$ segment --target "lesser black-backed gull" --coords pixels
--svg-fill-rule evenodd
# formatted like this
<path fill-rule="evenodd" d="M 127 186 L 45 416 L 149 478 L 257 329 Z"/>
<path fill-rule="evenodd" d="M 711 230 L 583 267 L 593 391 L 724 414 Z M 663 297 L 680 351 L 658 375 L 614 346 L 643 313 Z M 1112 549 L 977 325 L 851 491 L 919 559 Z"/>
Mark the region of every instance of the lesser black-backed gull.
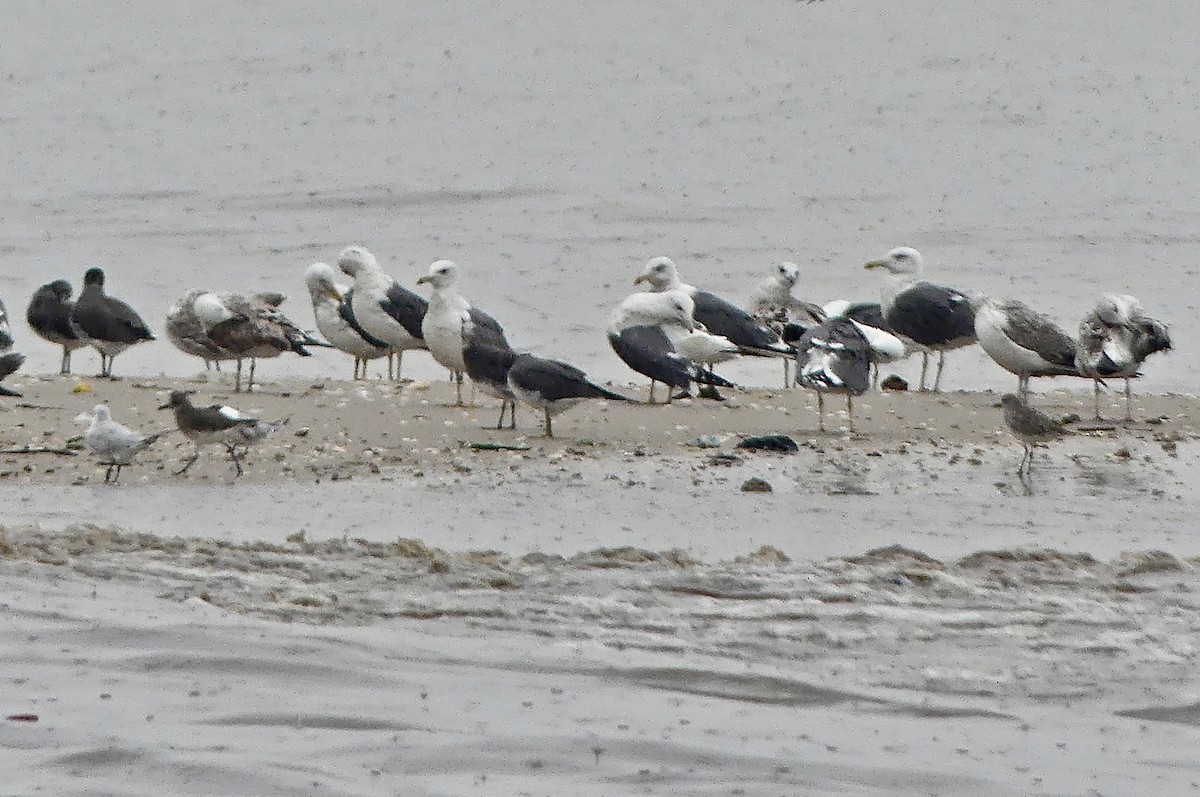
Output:
<path fill-rule="evenodd" d="M 364 247 L 353 245 L 342 250 L 338 257 L 338 267 L 355 280 L 354 311 L 356 319 L 366 332 L 387 344 L 396 358 L 396 368 L 392 371 L 392 357 L 389 353 L 389 378 L 400 379 L 403 351 L 425 349 L 422 330 L 423 319 L 427 309 L 427 301 L 419 295 L 402 287 L 382 270 L 375 256 Z"/>
<path fill-rule="evenodd" d="M 1005 422 L 1014 435 L 1019 439 L 1023 447 L 1023 456 L 1017 472 L 1020 477 L 1028 476 L 1032 463 L 1034 443 L 1052 440 L 1071 433 L 1062 423 L 1043 412 L 1030 406 L 1018 396 L 1013 394 L 1005 394 L 1001 399 Z"/>
<path fill-rule="evenodd" d="M 510 411 L 510 428 L 515 430 L 515 415 L 516 397 L 508 385 L 508 373 L 517 355 L 502 334 L 492 327 L 473 323 L 468 319 L 463 319 L 463 346 L 462 355 L 465 371 L 473 385 L 477 385 L 485 392 L 501 400 L 501 410 L 496 429 L 502 429 L 506 411 Z"/>
<path fill-rule="evenodd" d="M 694 366 L 677 349 L 672 339 L 694 332 L 697 325 L 691 313 L 694 303 L 688 295 L 679 291 L 663 293 L 637 293 L 626 298 L 611 315 L 607 336 L 613 350 L 631 369 L 651 379 L 649 402 L 654 403 L 655 383 L 662 382 L 667 388 L 667 404 L 674 398 L 673 390 L 690 391 L 693 381 L 713 386 L 732 387 L 731 383 L 707 370 Z"/>
<path fill-rule="evenodd" d="M 974 313 L 968 298 L 963 292 L 923 280 L 924 263 L 920 253 L 908 246 L 892 249 L 883 259 L 868 262 L 865 267 L 869 269 L 883 268 L 890 277 L 881 302 L 884 318 L 889 328 L 922 354 L 922 367 L 919 388 L 926 391 L 926 379 L 930 352 L 937 352 L 939 356 L 933 391 L 939 391 L 946 352 L 975 343 Z"/>
<path fill-rule="evenodd" d="M 156 339 L 149 328 L 135 311 L 126 303 L 114 297 L 108 296 L 105 291 L 105 274 L 101 268 L 92 268 L 85 271 L 83 288 L 70 313 L 70 322 L 78 335 L 99 352 L 101 357 L 101 377 L 112 377 L 113 358 L 131 346 Z"/>
<path fill-rule="evenodd" d="M 544 411 L 544 433 L 547 438 L 553 438 L 552 418 L 583 401 L 591 399 L 603 399 L 619 401 L 629 401 L 626 397 L 590 382 L 583 371 L 564 362 L 542 358 L 529 354 L 519 354 L 508 371 L 508 385 L 512 392 L 519 400 Z"/>
<path fill-rule="evenodd" d="M 462 381 L 466 368 L 463 356 L 464 338 L 478 333 L 475 328 L 483 327 L 492 346 L 501 342 L 507 346 L 503 330 L 499 323 L 488 314 L 472 306 L 459 290 L 460 268 L 451 260 L 439 260 L 431 264 L 428 273 L 417 280 L 417 284 L 428 284 L 433 288 L 421 328 L 425 343 L 435 361 L 450 370 L 454 377 L 456 389 L 456 406 L 463 406 Z"/>
<path fill-rule="evenodd" d="M 40 286 L 33 294 L 26 311 L 26 319 L 29 326 L 39 337 L 62 347 L 62 357 L 60 365 L 60 375 L 70 375 L 70 358 L 73 351 L 86 345 L 69 322 L 71 311 L 74 304 L 72 300 L 73 289 L 68 281 L 59 279 Z"/>
<path fill-rule="evenodd" d="M 1134 296 L 1109 294 L 1102 297 L 1081 323 L 1075 363 L 1080 373 L 1094 379 L 1095 418 L 1101 419 L 1099 400 L 1100 380 L 1109 377 L 1124 378 L 1126 403 L 1125 421 L 1133 421 L 1131 378 L 1137 376 L 1142 363 L 1153 353 L 1171 350 L 1172 344 L 1167 326 L 1163 322 L 1146 315 L 1139 301 Z"/>
<path fill-rule="evenodd" d="M 109 407 L 105 404 L 97 404 L 91 412 L 80 414 L 75 421 L 89 424 L 83 436 L 83 442 L 97 457 L 100 463 L 107 466 L 105 474 L 105 483 L 116 483 L 123 467 L 132 465 L 135 457 L 167 432 L 161 431 L 146 435 L 134 431 L 112 419 Z"/>
<path fill-rule="evenodd" d="M 976 333 L 980 347 L 1002 368 L 1018 376 L 1017 395 L 1027 400 L 1029 389 L 1029 382 L 1032 377 L 1081 376 L 1075 364 L 1076 341 L 1044 314 L 1034 311 L 1022 302 L 981 297 L 974 301 Z"/>
<path fill-rule="evenodd" d="M 825 304 L 822 308 L 828 319 L 844 318 L 855 322 L 859 330 L 867 340 L 870 346 L 869 354 L 872 365 L 872 387 L 878 387 L 881 365 L 898 361 L 907 356 L 908 352 L 905 343 L 889 329 L 883 317 L 881 304 L 874 302 L 835 300 Z M 790 343 L 794 337 L 798 339 L 799 335 L 784 336 Z"/>
<path fill-rule="evenodd" d="M 305 272 L 305 281 L 309 291 L 317 329 L 332 346 L 354 357 L 354 379 L 367 379 L 367 364 L 369 360 L 388 356 L 390 348 L 385 342 L 371 335 L 359 323 L 352 307 L 353 291 L 337 284 L 335 271 L 329 264 L 318 262 L 309 266 Z"/>
<path fill-rule="evenodd" d="M 824 393 L 839 393 L 846 396 L 850 432 L 854 432 L 853 397 L 865 393 L 870 384 L 870 345 L 859 324 L 849 319 L 831 319 L 807 330 L 796 343 L 797 355 L 796 380 L 798 384 L 816 391 L 818 399 L 819 429 L 824 432 Z"/>
<path fill-rule="evenodd" d="M 26 359 L 25 355 L 18 352 L 9 352 L 0 356 L 0 382 L 18 370 Z M 22 397 L 21 393 L 4 386 L 0 383 L 0 396 L 17 397 Z"/>
<path fill-rule="evenodd" d="M 255 297 L 247 298 L 240 294 L 222 294 L 206 293 L 196 298 L 193 307 L 207 334 L 218 347 L 230 353 L 236 361 L 235 392 L 240 392 L 243 360 L 250 359 L 250 365 L 247 391 L 253 391 L 256 363 L 259 358 L 271 358 L 290 352 L 305 357 L 311 356 L 306 347 L 330 346 L 301 329 L 274 306 Z"/>
<path fill-rule="evenodd" d="M 213 405 L 206 407 L 196 407 L 190 400 L 190 391 L 175 390 L 171 392 L 167 403 L 158 409 L 172 409 L 179 430 L 195 444 L 195 452 L 175 475 L 184 474 L 198 458 L 203 445 L 219 445 L 225 448 L 236 468 L 236 477 L 243 474 L 242 461 L 248 447 L 265 439 L 283 426 L 287 420 L 269 422 L 248 416 L 229 406 Z M 243 452 L 239 457 L 238 449 L 239 445 Z"/>

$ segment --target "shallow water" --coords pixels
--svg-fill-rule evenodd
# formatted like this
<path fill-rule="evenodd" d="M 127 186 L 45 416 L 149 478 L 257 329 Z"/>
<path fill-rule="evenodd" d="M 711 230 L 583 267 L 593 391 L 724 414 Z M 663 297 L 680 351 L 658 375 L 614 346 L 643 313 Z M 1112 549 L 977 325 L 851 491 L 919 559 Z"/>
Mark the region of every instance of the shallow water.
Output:
<path fill-rule="evenodd" d="M 393 274 L 410 285 L 436 257 L 453 257 L 467 269 L 466 292 L 504 322 L 516 344 L 575 361 L 603 378 L 630 379 L 600 332 L 647 257 L 671 254 L 690 281 L 742 298 L 778 259 L 794 259 L 802 266 L 805 298 L 873 297 L 879 286 L 859 264 L 902 242 L 923 250 L 933 276 L 958 286 L 1026 300 L 1073 328 L 1099 292 L 1135 292 L 1151 312 L 1171 322 L 1179 351 L 1146 367 L 1153 391 L 1190 391 L 1196 366 L 1195 293 L 1184 289 L 1197 261 L 1194 136 L 1198 100 L 1188 86 L 1198 58 L 1185 32 L 1200 16 L 1193 4 L 1173 3 L 1149 16 L 1135 3 L 963 7 L 937 2 L 890 7 L 858 2 L 638 3 L 621 0 L 580 18 L 574 3 L 546 3 L 527 13 L 463 4 L 331 8 L 318 4 L 218 2 L 202 20 L 190 4 L 141 2 L 14 11 L 3 66 L 7 95 L 0 164 L 8 178 L 0 221 L 0 293 L 13 311 L 42 282 L 98 264 L 109 269 L 111 290 L 139 307 L 157 330 L 167 306 L 188 288 L 285 289 L 295 318 L 311 324 L 301 269 L 353 242 L 369 245 Z M 197 365 L 161 342 L 122 355 L 117 372 L 191 374 Z M 975 350 L 952 357 L 946 385 L 963 388 L 1006 387 L 1008 378 Z M 323 351 L 309 361 L 267 364 L 265 372 L 340 373 L 344 359 Z M 58 356 L 18 324 L 30 371 L 53 371 Z M 774 384 L 774 366 L 755 363 L 729 368 L 731 377 L 753 384 Z M 438 376 L 426 357 L 409 357 L 413 376 Z"/>

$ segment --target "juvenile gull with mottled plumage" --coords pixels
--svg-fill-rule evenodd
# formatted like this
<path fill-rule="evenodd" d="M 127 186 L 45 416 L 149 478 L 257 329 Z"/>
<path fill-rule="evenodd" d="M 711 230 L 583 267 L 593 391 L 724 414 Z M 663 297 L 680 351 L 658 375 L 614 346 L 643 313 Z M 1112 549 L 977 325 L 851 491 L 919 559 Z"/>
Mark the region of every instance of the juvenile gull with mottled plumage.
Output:
<path fill-rule="evenodd" d="M 1138 300 L 1134 296 L 1109 294 L 1102 297 L 1081 323 L 1075 361 L 1080 373 L 1094 379 L 1095 419 L 1100 420 L 1099 393 L 1101 378 L 1119 377 L 1124 379 L 1126 403 L 1125 421 L 1133 421 L 1131 378 L 1137 375 L 1142 364 L 1151 354 L 1172 349 L 1172 344 L 1166 324 L 1147 315 Z"/>
<path fill-rule="evenodd" d="M 206 407 L 196 407 L 190 400 L 191 391 L 176 390 L 171 392 L 167 403 L 158 409 L 172 409 L 179 430 L 195 444 L 195 452 L 175 475 L 184 474 L 199 457 L 201 447 L 205 445 L 220 445 L 225 448 L 236 468 L 236 476 L 243 475 L 242 457 L 250 445 L 261 442 L 286 424 L 286 420 L 269 422 L 245 415 L 230 406 L 214 405 Z M 239 457 L 238 446 L 243 448 L 243 455 Z"/>
<path fill-rule="evenodd" d="M 62 358 L 60 364 L 60 374 L 65 375 L 70 374 L 70 358 L 73 351 L 86 345 L 86 341 L 82 339 L 70 323 L 70 316 L 74 303 L 71 298 L 73 291 L 69 281 L 59 279 L 42 285 L 33 293 L 26 312 L 26 321 L 38 336 L 62 347 Z"/>
<path fill-rule="evenodd" d="M 973 303 L 975 311 L 975 328 L 980 346 L 1000 367 L 1018 376 L 1018 396 L 1025 400 L 1028 395 L 1031 377 L 1082 376 L 1075 364 L 1076 341 L 1044 314 L 1034 311 L 1022 302 L 979 297 Z"/>

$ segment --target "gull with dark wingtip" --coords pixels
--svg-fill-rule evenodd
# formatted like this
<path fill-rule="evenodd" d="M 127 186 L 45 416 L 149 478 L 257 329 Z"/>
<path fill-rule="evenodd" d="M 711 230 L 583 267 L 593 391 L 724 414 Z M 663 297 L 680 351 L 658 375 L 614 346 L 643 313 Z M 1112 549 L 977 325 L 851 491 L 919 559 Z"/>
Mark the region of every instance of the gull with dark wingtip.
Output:
<path fill-rule="evenodd" d="M 1172 344 L 1167 325 L 1147 315 L 1138 300 L 1134 296 L 1109 294 L 1102 297 L 1081 323 L 1075 362 L 1080 372 L 1094 380 L 1094 399 L 1095 419 L 1100 420 L 1099 392 L 1101 380 L 1110 377 L 1124 378 L 1126 404 L 1125 421 L 1133 421 L 1131 378 L 1137 376 L 1142 363 L 1152 354 L 1171 350 Z"/>
<path fill-rule="evenodd" d="M 332 346 L 354 357 L 354 380 L 366 379 L 369 360 L 388 356 L 390 348 L 386 343 L 367 332 L 358 321 L 352 306 L 354 289 L 337 285 L 335 270 L 326 263 L 318 262 L 309 266 L 305 272 L 305 281 L 309 291 L 318 330 Z"/>
<path fill-rule="evenodd" d="M 423 337 L 422 326 L 428 303 L 423 297 L 402 287 L 399 283 L 383 271 L 374 255 L 363 246 L 352 245 L 339 252 L 337 266 L 355 280 L 354 313 L 358 322 L 367 333 L 389 346 L 389 379 L 400 379 L 402 360 L 404 351 L 426 349 Z M 392 366 L 392 354 L 397 357 L 394 372 Z"/>
<path fill-rule="evenodd" d="M 602 399 L 618 401 L 630 401 L 626 397 L 590 382 L 583 371 L 564 362 L 542 358 L 529 354 L 517 355 L 507 373 L 508 386 L 519 400 L 544 411 L 544 433 L 546 438 L 553 438 L 552 417 L 569 409 L 577 404 L 590 399 Z"/>
<path fill-rule="evenodd" d="M 980 346 L 1000 367 L 1018 376 L 1018 397 L 1027 400 L 1030 379 L 1034 377 L 1081 376 L 1075 362 L 1076 342 L 1047 316 L 1033 310 L 1023 303 L 1015 300 L 1004 301 L 980 297 L 973 302 L 975 313 L 975 328 Z"/>
<path fill-rule="evenodd" d="M 249 446 L 264 440 L 286 424 L 286 420 L 269 422 L 245 415 L 230 406 L 214 405 L 206 407 L 196 407 L 190 399 L 191 391 L 174 390 L 170 393 L 167 403 L 161 406 L 159 410 L 172 409 L 179 431 L 195 444 L 195 452 L 175 475 L 184 474 L 199 457 L 202 445 L 219 445 L 225 448 L 236 469 L 236 477 L 243 475 L 242 461 Z M 239 456 L 238 449 L 240 445 L 243 453 Z"/>
<path fill-rule="evenodd" d="M 141 318 L 129 305 L 105 292 L 105 272 L 99 268 L 91 268 L 85 271 L 83 288 L 78 299 L 71 308 L 69 320 L 77 335 L 101 354 L 101 377 L 112 377 L 113 361 L 117 355 L 133 345 L 147 341 L 152 341 L 156 338 Z"/>

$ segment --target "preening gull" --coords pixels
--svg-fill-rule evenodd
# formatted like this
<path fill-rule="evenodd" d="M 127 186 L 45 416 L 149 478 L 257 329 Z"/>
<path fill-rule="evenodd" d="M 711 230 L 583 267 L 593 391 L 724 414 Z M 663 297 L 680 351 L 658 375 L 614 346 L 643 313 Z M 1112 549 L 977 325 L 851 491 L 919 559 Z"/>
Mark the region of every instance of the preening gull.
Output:
<path fill-rule="evenodd" d="M 194 299 L 193 308 L 209 338 L 221 349 L 228 352 L 236 361 L 235 392 L 240 392 L 243 360 L 250 359 L 250 365 L 247 391 L 253 390 L 256 362 L 259 358 L 273 358 L 289 351 L 303 357 L 311 356 L 306 347 L 330 345 L 302 330 L 285 316 L 274 306 L 256 297 L 247 298 L 239 294 L 225 294 L 205 293 Z"/>
<path fill-rule="evenodd" d="M 806 331 L 797 342 L 797 383 L 818 393 L 819 430 L 824 431 L 824 393 L 840 393 L 846 396 L 850 432 L 854 432 L 853 397 L 865 393 L 870 383 L 870 345 L 859 324 L 849 319 L 831 319 Z"/>
<path fill-rule="evenodd" d="M 818 305 L 796 298 L 792 292 L 799 279 L 800 269 L 794 262 L 784 261 L 773 268 L 771 276 L 759 283 L 752 294 L 750 304 L 752 316 L 762 325 L 776 333 L 786 343 L 791 343 L 783 332 L 790 327 L 794 331 L 799 326 L 799 333 L 826 320 L 826 313 Z M 783 359 L 785 389 L 793 385 L 789 372 L 791 356 Z"/>
<path fill-rule="evenodd" d="M 1023 448 L 1023 456 L 1017 472 L 1020 477 L 1027 477 L 1032 464 L 1034 443 L 1047 441 L 1072 433 L 1061 422 L 1030 406 L 1018 396 L 1013 394 L 1005 394 L 1001 399 L 1005 422 L 1014 435 L 1021 441 Z"/>
<path fill-rule="evenodd" d="M 692 315 L 693 302 L 688 294 L 678 291 L 663 293 L 637 293 L 626 298 L 611 315 L 607 336 L 613 350 L 632 370 L 651 378 L 649 403 L 654 403 L 654 388 L 658 381 L 667 386 L 667 404 L 674 398 L 673 390 L 689 391 L 693 381 L 713 386 L 734 387 L 731 383 L 705 369 L 694 366 L 676 347 L 674 340 L 687 336 L 696 330 L 696 323 Z"/>
<path fill-rule="evenodd" d="M 494 345 L 499 341 L 508 346 L 503 330 L 499 323 L 488 314 L 472 306 L 458 290 L 459 268 L 452 260 L 438 260 L 431 265 L 428 273 L 417 280 L 417 284 L 430 284 L 433 289 L 421 328 L 425 343 L 434 359 L 453 373 L 456 387 L 456 406 L 462 406 L 462 379 L 466 369 L 463 354 L 466 336 L 486 333 Z M 476 327 L 485 328 L 477 332 Z"/>
<path fill-rule="evenodd" d="M 18 370 L 24 362 L 26 358 L 23 354 L 16 352 L 10 352 L 0 356 L 0 382 Z M 0 396 L 17 397 L 22 397 L 21 393 L 6 387 L 0 383 Z"/>
<path fill-rule="evenodd" d="M 84 277 L 84 286 L 70 313 L 70 322 L 77 335 L 98 351 L 101 357 L 101 377 L 112 377 L 113 358 L 129 347 L 142 342 L 156 339 L 139 315 L 126 303 L 114 297 L 108 296 L 105 291 L 105 274 L 99 267 L 86 270 Z"/>
<path fill-rule="evenodd" d="M 1011 300 L 1004 301 L 984 297 L 972 302 L 975 309 L 975 328 L 980 346 L 1000 367 L 1018 376 L 1017 396 L 1027 400 L 1030 378 L 1035 377 L 1060 376 L 1081 376 L 1075 364 L 1076 342 L 1047 316 L 1033 310 L 1022 302 Z"/>
<path fill-rule="evenodd" d="M 12 347 L 14 343 L 7 311 L 2 300 L 0 302 L 0 353 L 6 352 Z"/>
<path fill-rule="evenodd" d="M 83 436 L 83 442 L 98 458 L 100 463 L 107 466 L 105 474 L 105 483 L 116 482 L 119 478 L 122 468 L 133 464 L 134 457 L 168 432 L 161 431 L 146 435 L 134 431 L 112 419 L 109 407 L 105 404 L 97 404 L 92 411 L 83 413 L 76 417 L 76 422 L 89 424 Z"/>
<path fill-rule="evenodd" d="M 364 247 L 355 245 L 344 248 L 338 256 L 338 267 L 355 280 L 354 313 L 358 322 L 366 332 L 389 345 L 389 378 L 400 379 L 403 351 L 427 348 L 423 339 L 422 326 L 428 303 L 423 297 L 402 287 L 382 270 L 375 256 Z M 396 355 L 396 368 L 392 370 L 392 353 Z"/>
<path fill-rule="evenodd" d="M 1119 376 L 1125 380 L 1126 411 L 1124 420 L 1132 421 L 1132 392 L 1130 379 L 1137 375 L 1142 364 L 1152 353 L 1171 350 L 1172 345 L 1167 326 L 1158 320 L 1146 315 L 1139 301 L 1134 296 L 1109 294 L 1102 297 L 1081 323 L 1075 362 L 1080 373 L 1094 379 L 1095 416 L 1098 421 L 1101 417 L 1099 403 L 1100 379 Z"/>
<path fill-rule="evenodd" d="M 693 319 L 711 334 L 725 337 L 743 349 L 743 353 L 761 356 L 791 356 L 795 353 L 782 340 L 778 333 L 757 321 L 749 313 L 715 294 L 681 282 L 676 265 L 668 257 L 655 257 L 648 261 L 641 274 L 634 281 L 635 285 L 647 281 L 655 292 L 682 291 L 694 301 Z"/>
<path fill-rule="evenodd" d="M 70 375 L 70 358 L 73 351 L 86 345 L 70 323 L 70 314 L 74 303 L 71 298 L 73 291 L 69 282 L 59 279 L 40 286 L 34 293 L 27 308 L 26 319 L 29 326 L 37 335 L 50 342 L 62 346 L 62 357 L 60 365 L 60 375 Z"/>
<path fill-rule="evenodd" d="M 872 364 L 872 387 L 878 387 L 880 365 L 895 362 L 907 356 L 907 348 L 902 340 L 889 329 L 883 317 L 881 304 L 872 302 L 853 302 L 845 300 L 835 300 L 824 305 L 822 309 L 828 319 L 847 319 L 855 322 L 859 330 L 867 340 L 870 346 L 869 356 Z M 794 336 L 797 340 L 800 335 L 785 335 L 785 340 L 791 343 Z"/>
<path fill-rule="evenodd" d="M 286 424 L 286 420 L 269 422 L 248 416 L 229 406 L 213 405 L 206 407 L 197 407 L 192 404 L 189 391 L 176 390 L 171 392 L 167 403 L 158 409 L 172 409 L 178 428 L 195 446 L 195 452 L 175 475 L 184 474 L 198 458 L 202 446 L 211 444 L 220 445 L 225 448 L 236 468 L 236 477 L 243 474 L 241 462 L 248 447 L 267 438 Z M 238 453 L 239 445 L 244 450 L 241 457 Z"/>
<path fill-rule="evenodd" d="M 508 372 L 508 384 L 513 394 L 521 401 L 544 411 L 544 433 L 547 438 L 553 438 L 552 417 L 563 412 L 581 402 L 590 399 L 603 399 L 619 401 L 629 401 L 626 397 L 590 382 L 582 370 L 561 361 L 541 358 L 530 354 L 521 354 L 516 357 Z"/>
<path fill-rule="evenodd" d="M 367 379 L 367 364 L 369 360 L 387 356 L 391 349 L 385 342 L 369 334 L 358 321 L 352 308 L 353 290 L 336 284 L 336 273 L 330 265 L 318 261 L 305 270 L 305 281 L 310 294 L 317 329 L 332 346 L 354 357 L 354 379 Z"/>
<path fill-rule="evenodd" d="M 926 391 L 926 378 L 930 352 L 937 352 L 939 356 L 933 391 L 939 391 L 946 352 L 975 343 L 974 312 L 967 296 L 959 290 L 922 280 L 924 265 L 920 253 L 908 246 L 892 249 L 883 259 L 867 262 L 866 269 L 884 268 L 890 276 L 881 304 L 885 321 L 890 329 L 923 355 L 919 388 Z"/>
<path fill-rule="evenodd" d="M 474 384 L 487 393 L 501 400 L 501 410 L 496 429 L 502 429 L 506 411 L 510 411 L 510 429 L 516 429 L 515 418 L 516 397 L 508 385 L 508 372 L 518 355 L 509 345 L 502 333 L 498 334 L 495 328 L 476 324 L 465 318 L 462 322 L 463 330 L 463 344 L 462 355 L 465 371 Z"/>
<path fill-rule="evenodd" d="M 205 364 L 206 370 L 214 366 L 220 371 L 220 361 L 236 359 L 231 353 L 218 346 L 209 336 L 205 325 L 195 311 L 195 301 L 200 297 L 211 292 L 203 290 L 191 290 L 186 293 L 169 308 L 165 318 L 164 329 L 169 341 L 183 353 L 202 359 Z"/>

